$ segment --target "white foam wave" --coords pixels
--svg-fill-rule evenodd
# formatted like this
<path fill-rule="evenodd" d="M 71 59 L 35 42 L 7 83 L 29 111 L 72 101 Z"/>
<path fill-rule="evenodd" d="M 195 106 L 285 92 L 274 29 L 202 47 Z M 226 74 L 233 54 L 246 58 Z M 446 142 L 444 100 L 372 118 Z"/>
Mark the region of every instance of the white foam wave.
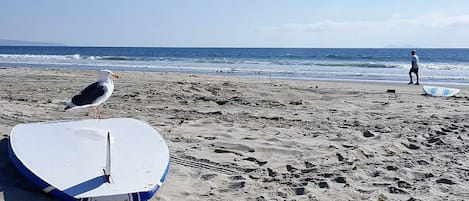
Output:
<path fill-rule="evenodd" d="M 405 65 L 394 63 L 384 63 L 364 62 L 345 62 L 341 63 L 329 62 L 321 62 L 317 63 L 314 63 L 314 65 L 321 66 L 340 67 L 354 67 L 373 68 L 403 68 L 404 66 Z"/>
<path fill-rule="evenodd" d="M 78 60 L 98 61 L 108 61 L 112 62 L 116 61 L 143 62 L 166 62 L 169 64 L 181 62 L 186 63 L 197 63 L 200 65 L 206 64 L 213 65 L 249 65 L 253 66 L 260 65 L 264 67 L 269 66 L 309 66 L 332 67 L 348 67 L 371 68 L 410 68 L 410 63 L 388 62 L 383 63 L 379 62 L 349 62 L 345 61 L 341 62 L 329 61 L 301 60 L 265 60 L 245 59 L 235 58 L 237 59 L 225 58 L 216 59 L 196 58 L 138 58 L 122 56 L 83 56 L 79 54 L 63 55 L 44 55 L 22 54 L 0 54 L 0 61 L 5 62 L 23 62 L 27 63 L 32 61 L 40 63 L 42 61 L 53 62 L 55 60 L 61 63 L 65 60 L 74 60 L 74 62 Z M 469 70 L 469 63 L 422 63 L 419 65 L 423 68 L 435 70 Z"/>
<path fill-rule="evenodd" d="M 467 64 L 457 63 L 453 64 L 443 63 L 430 63 L 426 64 L 420 65 L 424 68 L 438 70 L 469 70 L 469 64 L 465 63 Z"/>
<path fill-rule="evenodd" d="M 71 58 L 76 59 L 80 59 L 81 58 L 79 54 L 75 54 L 71 56 Z"/>
<path fill-rule="evenodd" d="M 77 54 L 65 55 L 43 55 L 21 54 L 0 54 L 0 64 L 3 66 L 41 66 L 73 68 L 114 68 L 130 70 L 155 71 L 187 72 L 196 73 L 236 73 L 237 75 L 258 76 L 268 76 L 305 77 L 309 78 L 318 77 L 357 79 L 403 80 L 408 78 L 407 69 L 410 67 L 410 63 L 374 63 L 354 62 L 319 61 L 287 60 L 283 61 L 275 60 L 253 60 L 219 59 L 179 58 L 166 57 L 164 58 L 156 58 L 152 60 L 135 60 L 135 58 L 107 56 L 85 56 Z M 466 83 L 469 79 L 469 63 L 457 63 L 453 64 L 443 63 L 421 63 L 422 72 L 420 76 L 425 80 L 445 80 Z"/>

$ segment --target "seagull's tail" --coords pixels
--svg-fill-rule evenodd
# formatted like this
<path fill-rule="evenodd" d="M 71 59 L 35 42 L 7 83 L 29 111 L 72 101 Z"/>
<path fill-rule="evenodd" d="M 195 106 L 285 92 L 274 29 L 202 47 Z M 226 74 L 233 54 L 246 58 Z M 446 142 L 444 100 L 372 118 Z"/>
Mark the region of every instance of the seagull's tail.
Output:
<path fill-rule="evenodd" d="M 66 107 L 63 109 L 66 110 L 72 109 L 77 105 L 75 105 L 72 103 L 68 103 Z"/>

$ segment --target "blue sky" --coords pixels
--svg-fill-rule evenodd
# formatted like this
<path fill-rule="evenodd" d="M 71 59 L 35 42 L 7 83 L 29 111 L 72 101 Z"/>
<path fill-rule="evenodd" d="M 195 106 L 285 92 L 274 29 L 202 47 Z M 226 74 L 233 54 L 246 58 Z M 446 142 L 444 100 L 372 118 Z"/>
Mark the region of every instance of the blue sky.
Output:
<path fill-rule="evenodd" d="M 0 39 L 61 43 L 80 46 L 155 46 L 178 47 L 378 47 L 469 47 L 469 1 L 463 0 L 442 1 L 438 0 L 379 0 L 331 0 L 325 1 L 303 0 L 143 0 L 136 1 L 110 0 L 82 0 L 78 1 L 58 0 L 0 0 Z"/>

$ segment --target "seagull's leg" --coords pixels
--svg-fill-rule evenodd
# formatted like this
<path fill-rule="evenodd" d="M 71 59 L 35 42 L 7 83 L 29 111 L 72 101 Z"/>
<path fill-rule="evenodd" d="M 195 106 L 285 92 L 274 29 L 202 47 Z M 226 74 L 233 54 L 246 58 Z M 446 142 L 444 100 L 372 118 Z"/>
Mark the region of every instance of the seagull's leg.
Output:
<path fill-rule="evenodd" d="M 101 119 L 100 110 L 99 111 L 99 106 L 96 106 L 95 109 L 95 113 L 94 118 L 97 119 Z"/>
<path fill-rule="evenodd" d="M 99 117 L 97 115 L 98 111 L 97 107 L 95 107 L 94 110 L 94 119 L 97 119 Z"/>
<path fill-rule="evenodd" d="M 96 106 L 96 107 L 98 114 L 98 119 L 102 119 L 99 109 L 99 106 Z"/>

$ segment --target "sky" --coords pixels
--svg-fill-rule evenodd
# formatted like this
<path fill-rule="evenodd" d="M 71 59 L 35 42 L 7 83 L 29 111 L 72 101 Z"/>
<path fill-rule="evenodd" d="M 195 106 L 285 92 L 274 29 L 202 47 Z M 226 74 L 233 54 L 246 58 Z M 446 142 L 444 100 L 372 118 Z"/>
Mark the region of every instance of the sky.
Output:
<path fill-rule="evenodd" d="M 324 1 L 314 0 L 142 0 L 135 1 L 125 0 L 81 0 L 77 1 L 59 0 L 0 0 L 0 39 L 58 43 L 75 46 L 127 46 L 150 47 L 284 47 L 317 48 L 384 48 L 389 47 L 442 48 L 469 48 L 469 0 L 452 0 L 448 1 L 436 0 L 331 0 Z"/>

